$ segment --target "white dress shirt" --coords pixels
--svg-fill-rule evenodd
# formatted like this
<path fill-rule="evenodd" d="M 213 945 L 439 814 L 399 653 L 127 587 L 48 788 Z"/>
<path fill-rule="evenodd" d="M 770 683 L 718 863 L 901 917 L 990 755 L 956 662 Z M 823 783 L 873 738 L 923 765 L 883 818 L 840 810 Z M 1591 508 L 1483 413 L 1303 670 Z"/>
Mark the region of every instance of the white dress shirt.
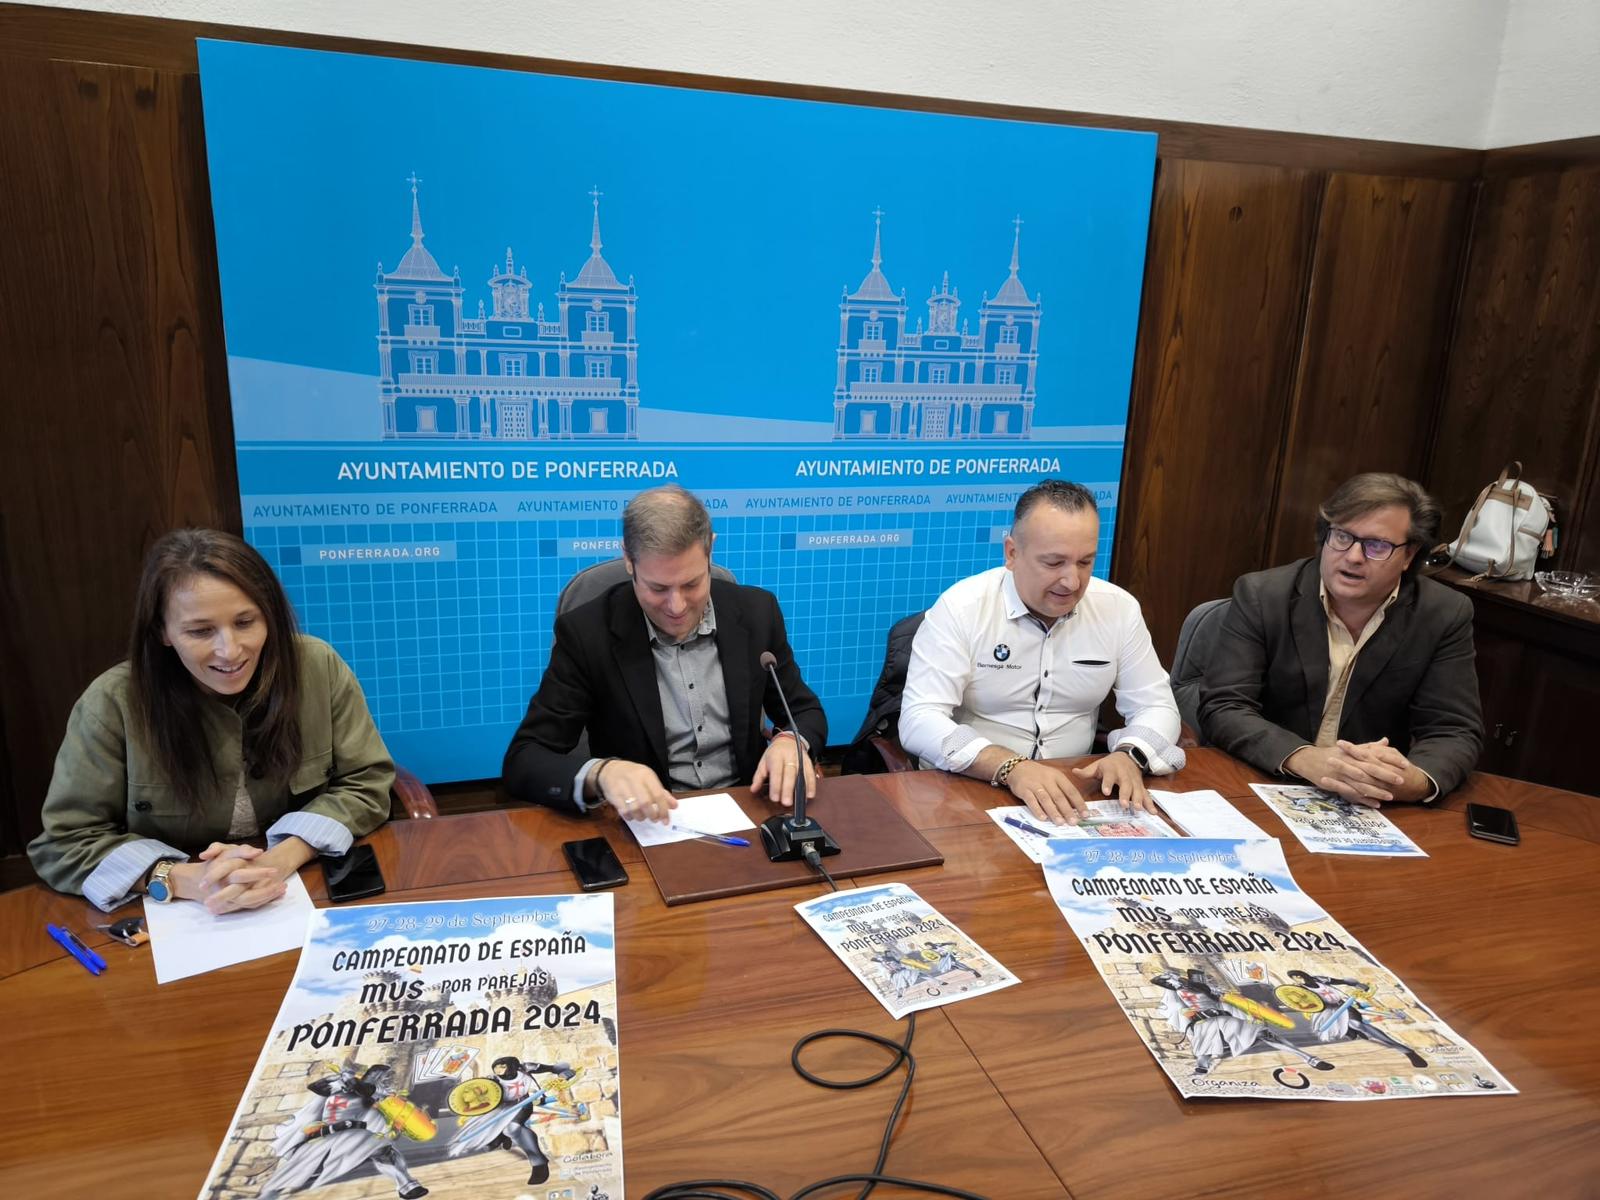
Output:
<path fill-rule="evenodd" d="M 1161 667 L 1137 601 L 1123 589 L 1093 576 L 1073 611 L 1047 628 L 1021 601 L 1011 569 L 1001 566 L 958 582 L 938 599 L 915 636 L 902 703 L 899 731 L 902 745 L 927 767 L 962 773 L 984 749 L 993 743 L 1034 759 L 1070 757 L 1091 752 L 1101 702 L 1115 689 L 1117 707 L 1128 727 L 1142 727 L 1175 744 L 1182 724 L 1165 669 Z"/>

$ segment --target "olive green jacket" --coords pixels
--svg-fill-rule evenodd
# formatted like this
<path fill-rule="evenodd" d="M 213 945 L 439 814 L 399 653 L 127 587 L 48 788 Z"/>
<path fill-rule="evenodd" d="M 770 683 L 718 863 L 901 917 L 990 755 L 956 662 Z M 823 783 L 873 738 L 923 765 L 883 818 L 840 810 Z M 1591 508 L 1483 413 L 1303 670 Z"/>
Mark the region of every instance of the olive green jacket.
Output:
<path fill-rule="evenodd" d="M 54 889 L 82 893 L 105 910 L 127 901 L 152 864 L 163 858 L 186 857 L 227 838 L 240 777 L 244 774 L 241 719 L 232 707 L 218 700 L 203 704 L 203 724 L 219 787 L 195 810 L 183 808 L 134 727 L 129 666 L 123 662 L 96 678 L 72 709 L 43 809 L 43 831 L 27 848 L 38 875 Z M 269 844 L 297 835 L 322 852 L 338 854 L 387 819 L 394 768 L 354 674 L 329 644 L 303 635 L 296 640 L 301 670 L 299 715 L 303 759 L 286 780 L 245 778 L 245 786 Z"/>

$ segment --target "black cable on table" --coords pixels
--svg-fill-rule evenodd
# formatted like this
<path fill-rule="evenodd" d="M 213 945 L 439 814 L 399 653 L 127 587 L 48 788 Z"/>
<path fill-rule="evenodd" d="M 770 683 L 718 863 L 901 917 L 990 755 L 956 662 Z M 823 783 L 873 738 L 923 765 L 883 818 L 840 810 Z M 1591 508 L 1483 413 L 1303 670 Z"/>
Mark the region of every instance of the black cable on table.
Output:
<path fill-rule="evenodd" d="M 837 884 L 823 866 L 820 856 L 814 848 L 808 843 L 803 852 L 804 860 L 815 869 L 829 885 L 831 890 L 835 892 L 839 890 Z"/>
<path fill-rule="evenodd" d="M 788 1200 L 801 1200 L 828 1188 L 857 1183 L 865 1184 L 855 1200 L 865 1200 L 880 1182 L 927 1194 L 954 1197 L 958 1200 L 988 1200 L 979 1194 L 953 1187 L 883 1174 L 893 1135 L 914 1080 L 917 1065 L 910 1051 L 916 1028 L 916 1013 L 909 1015 L 904 1042 L 863 1031 L 840 1028 L 823 1029 L 805 1035 L 792 1047 L 791 1066 L 803 1079 L 817 1086 L 837 1090 L 857 1090 L 885 1079 L 903 1064 L 907 1067 L 904 1082 L 887 1121 L 876 1160 L 870 1172 L 836 1176 L 810 1183 L 793 1194 Z M 800 1062 L 803 1050 L 813 1042 L 840 1037 L 860 1039 L 892 1051 L 892 1060 L 882 1069 L 856 1080 L 830 1080 L 813 1073 Z M 644 1200 L 746 1200 L 747 1196 L 761 1200 L 785 1200 L 780 1194 L 758 1184 L 738 1180 L 702 1179 L 666 1185 L 649 1193 Z"/>

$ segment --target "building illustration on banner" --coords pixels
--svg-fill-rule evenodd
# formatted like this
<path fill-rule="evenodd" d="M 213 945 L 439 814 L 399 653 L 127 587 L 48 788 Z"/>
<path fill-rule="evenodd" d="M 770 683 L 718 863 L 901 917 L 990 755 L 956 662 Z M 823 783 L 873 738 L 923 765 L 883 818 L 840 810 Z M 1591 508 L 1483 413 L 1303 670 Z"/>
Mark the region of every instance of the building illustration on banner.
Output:
<path fill-rule="evenodd" d="M 458 268 L 446 276 L 424 244 L 417 179 L 413 174 L 411 245 L 391 273 L 379 263 L 375 285 L 378 309 L 379 394 L 383 439 L 617 440 L 638 438 L 636 291 L 632 278 L 623 285 L 601 253 L 599 188 L 592 189 L 591 254 L 574 280 L 560 274 L 555 320 L 548 319 L 542 302 L 530 310 L 531 283 L 525 265 L 518 271 L 509 247 L 503 265 L 490 270 L 491 313 L 480 299 L 475 318 L 463 315 L 463 288 Z"/>
<path fill-rule="evenodd" d="M 573 281 L 559 275 L 553 321 L 542 302 L 533 305 L 527 265 L 517 266 L 511 247 L 486 278 L 493 310 L 479 300 L 476 316 L 466 316 L 459 268 L 447 276 L 424 244 L 418 178 L 411 176 L 411 245 L 392 272 L 377 266 L 380 428 L 384 440 L 610 441 L 638 439 L 637 291 L 632 279 L 622 284 L 602 254 L 598 187 L 590 192 L 593 214 L 589 257 Z M 881 209 L 876 211 L 871 269 L 855 290 L 842 293 L 833 408 L 833 440 L 1027 440 L 1033 437 L 1042 299 L 1030 296 L 1019 275 L 1021 217 L 1015 218 L 1010 272 L 992 299 L 985 292 L 978 307 L 976 332 L 960 314 L 962 302 L 946 271 L 912 328 L 907 294 L 894 292 L 883 270 Z"/>
<path fill-rule="evenodd" d="M 927 298 L 927 319 L 918 318 L 915 330 L 908 328 L 909 308 L 904 291 L 895 294 L 882 269 L 882 209 L 876 211 L 871 269 L 854 292 L 846 290 L 841 301 L 833 432 L 834 440 L 1023 440 L 1032 438 L 1042 299 L 1029 296 L 1019 276 L 1021 217 L 1016 218 L 1009 274 L 992 300 L 985 293 L 979 304 L 976 333 L 959 316 L 961 301 L 946 272 L 940 286 Z"/>
<path fill-rule="evenodd" d="M 280 576 L 305 628 L 333 645 L 358 676 L 379 729 L 394 756 L 430 783 L 494 776 L 548 664 L 558 596 L 576 571 L 615 555 L 623 507 L 643 487 L 674 480 L 709 505 L 724 567 L 779 597 L 794 655 L 837 731 L 859 726 L 881 666 L 885 618 L 923 609 L 955 580 L 992 567 L 1019 493 L 1054 474 L 1090 485 L 1101 506 L 1101 563 L 1115 535 L 1158 146 L 1157 134 L 766 94 L 196 38 L 242 530 Z M 536 124 L 532 151 L 508 154 L 508 135 Z M 911 164 L 933 164 L 962 186 L 939 189 Z M 450 96 L 443 109 L 404 98 Z"/>

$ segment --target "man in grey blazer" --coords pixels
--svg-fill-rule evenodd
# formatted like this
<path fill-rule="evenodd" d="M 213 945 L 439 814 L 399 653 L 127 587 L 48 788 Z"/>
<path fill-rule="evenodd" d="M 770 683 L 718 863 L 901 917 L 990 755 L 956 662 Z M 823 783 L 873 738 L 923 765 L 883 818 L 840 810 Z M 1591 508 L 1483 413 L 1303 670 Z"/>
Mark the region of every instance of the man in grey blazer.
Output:
<path fill-rule="evenodd" d="M 1453 790 L 1469 776 L 1481 750 L 1482 728 L 1474 656 L 1471 603 L 1466 597 L 1416 572 L 1418 551 L 1436 541 L 1441 510 L 1421 486 L 1398 475 L 1369 472 L 1346 481 L 1319 507 L 1317 556 L 1239 578 L 1201 687 L 1200 718 L 1206 740 L 1268 773 L 1294 776 L 1360 803 L 1427 802 Z"/>

